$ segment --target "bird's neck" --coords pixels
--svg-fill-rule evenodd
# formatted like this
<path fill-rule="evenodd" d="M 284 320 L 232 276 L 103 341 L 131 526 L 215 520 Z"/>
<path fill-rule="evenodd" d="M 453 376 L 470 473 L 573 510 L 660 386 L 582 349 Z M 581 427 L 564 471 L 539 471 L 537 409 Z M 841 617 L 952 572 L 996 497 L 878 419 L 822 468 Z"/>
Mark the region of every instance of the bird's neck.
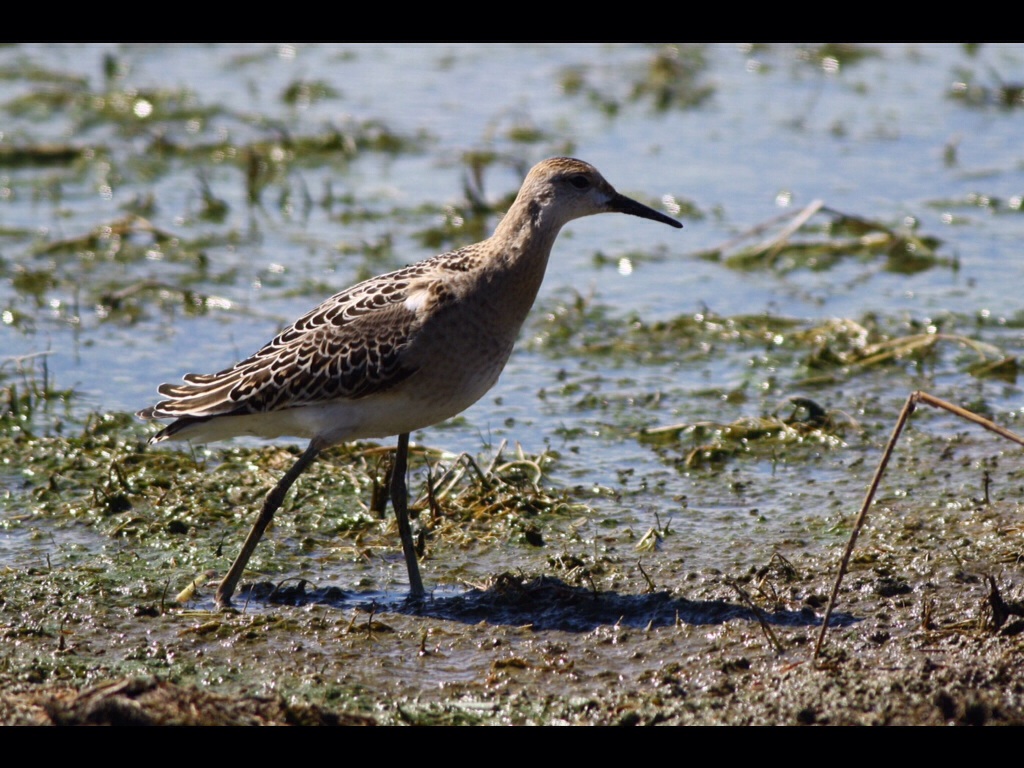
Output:
<path fill-rule="evenodd" d="M 544 216 L 544 209 L 536 204 L 522 204 L 518 198 L 498 225 L 491 239 L 495 261 L 491 266 L 495 273 L 495 277 L 504 283 L 502 295 L 510 302 L 506 310 L 524 320 L 535 299 L 543 280 L 551 250 L 563 223 Z"/>

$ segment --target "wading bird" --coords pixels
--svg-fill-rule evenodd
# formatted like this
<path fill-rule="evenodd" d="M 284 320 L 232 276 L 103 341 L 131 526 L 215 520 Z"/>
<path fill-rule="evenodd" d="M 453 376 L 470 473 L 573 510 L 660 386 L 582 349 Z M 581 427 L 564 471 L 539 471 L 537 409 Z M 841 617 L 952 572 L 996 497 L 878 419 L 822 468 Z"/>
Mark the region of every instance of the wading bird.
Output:
<path fill-rule="evenodd" d="M 351 440 L 398 436 L 390 490 L 409 575 L 410 597 L 424 594 L 408 518 L 406 476 L 409 433 L 449 419 L 475 403 L 496 383 L 542 282 L 552 247 L 561 228 L 574 219 L 601 213 L 625 213 L 681 228 L 681 223 L 617 192 L 591 164 L 575 159 L 556 156 L 531 168 L 516 198 L 490 238 L 365 281 L 335 295 L 293 323 L 253 355 L 215 374 L 186 374 L 181 384 L 167 383 L 158 388 L 163 400 L 139 412 L 142 419 L 175 419 L 149 441 L 186 440 L 203 443 L 239 436 L 307 438 L 308 448 L 270 492 L 240 552 L 215 593 L 218 606 L 227 607 L 251 555 L 294 481 L 325 448 Z"/>

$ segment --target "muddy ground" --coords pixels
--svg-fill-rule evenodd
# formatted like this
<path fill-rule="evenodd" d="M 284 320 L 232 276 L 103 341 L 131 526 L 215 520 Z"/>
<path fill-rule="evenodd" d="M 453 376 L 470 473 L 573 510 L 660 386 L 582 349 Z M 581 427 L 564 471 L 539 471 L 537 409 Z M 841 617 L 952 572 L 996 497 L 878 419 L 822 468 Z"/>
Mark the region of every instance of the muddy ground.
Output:
<path fill-rule="evenodd" d="M 714 571 L 675 573 L 671 563 L 652 559 L 639 568 L 634 554 L 609 551 L 581 585 L 570 585 L 573 571 L 553 564 L 546 574 L 500 573 L 485 586 L 459 594 L 436 593 L 422 603 L 367 604 L 344 590 L 301 583 L 257 583 L 230 614 L 209 611 L 212 584 L 183 607 L 166 598 L 137 600 L 131 591 L 76 592 L 70 568 L 11 573 L 2 608 L 5 657 L 0 670 L 0 722 L 7 724 L 603 724 L 840 725 L 1024 724 L 1024 618 L 1021 607 L 1019 510 L 1015 504 L 981 502 L 947 515 L 919 515 L 896 503 L 876 511 L 862 537 L 818 660 L 812 658 L 837 559 L 804 552 L 767 558 L 763 568 L 734 575 Z"/>

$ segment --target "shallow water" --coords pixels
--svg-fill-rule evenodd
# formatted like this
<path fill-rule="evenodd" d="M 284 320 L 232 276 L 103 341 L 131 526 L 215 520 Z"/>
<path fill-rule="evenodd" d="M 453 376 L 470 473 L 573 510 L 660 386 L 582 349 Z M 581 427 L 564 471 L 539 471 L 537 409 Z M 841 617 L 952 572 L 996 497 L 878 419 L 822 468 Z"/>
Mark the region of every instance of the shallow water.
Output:
<path fill-rule="evenodd" d="M 561 452 L 552 480 L 596 491 L 589 500 L 600 513 L 639 530 L 671 517 L 687 564 L 725 566 L 763 557 L 740 543 L 748 535 L 772 544 L 818 517 L 822 526 L 857 504 L 868 470 L 848 471 L 870 446 L 851 437 L 856 455 L 838 450 L 737 462 L 722 475 L 691 472 L 630 436 L 635 427 L 760 415 L 803 389 L 800 375 L 778 369 L 769 354 L 727 345 L 691 359 L 610 358 L 548 348 L 534 341 L 550 328 L 544 317 L 582 296 L 614 317 L 654 322 L 699 313 L 776 315 L 811 322 L 872 314 L 925 328 L 946 315 L 986 318 L 978 336 L 1012 353 L 1022 345 L 1016 319 L 1024 261 L 1017 258 L 1024 179 L 1020 108 L 950 97 L 959 81 L 993 88 L 1024 78 L 1024 46 L 866 45 L 864 58 L 820 59 L 795 46 L 716 45 L 678 50 L 638 45 L 32 45 L 0 48 L 2 143 L 67 142 L 102 148 L 106 158 L 67 165 L 0 167 L 2 247 L 0 354 L 11 372 L 14 358 L 46 352 L 47 374 L 58 388 L 74 388 L 70 420 L 92 411 L 133 411 L 153 402 L 156 386 L 190 371 L 214 371 L 255 350 L 285 323 L 353 280 L 436 254 L 420 235 L 464 199 L 466 152 L 493 152 L 501 159 L 483 173 L 483 195 L 492 202 L 514 193 L 528 165 L 551 154 L 571 154 L 593 162 L 620 191 L 645 201 L 694 207 L 682 231 L 627 217 L 597 217 L 571 223 L 558 241 L 535 314 L 497 387 L 454 424 L 417 434 L 414 440 L 456 452 L 487 453 L 504 438 L 535 453 L 549 446 Z M 832 209 L 895 226 L 905 221 L 944 241 L 939 253 L 959 263 L 908 274 L 854 256 L 832 267 L 741 271 L 694 256 L 763 221 L 821 198 Z M 244 163 L 152 155 L 156 135 L 181 146 L 278 141 L 375 120 L 409 142 L 409 148 L 285 163 L 254 206 L 247 201 Z M 973 396 L 1010 421 L 1020 406 L 1017 386 L 964 375 L 954 349 L 932 367 L 852 383 L 823 395 L 828 407 L 848 412 L 883 434 L 910 390 L 921 385 L 943 397 Z M 190 239 L 208 234 L 206 278 L 163 248 L 131 262 L 100 254 L 47 255 L 41 247 L 119 218 L 148 199 L 145 217 L 157 227 Z M 123 287 L 137 281 L 184 282 L 211 298 L 204 313 L 188 313 L 172 302 L 152 303 L 130 318 L 111 316 L 98 300 L 106 286 Z M 79 79 L 83 99 L 124 97 L 137 122 L 90 122 L 83 106 L 16 108 L 18 98 L 49 89 L 39 71 Z M 699 100 L 669 92 L 667 107 L 633 91 L 653 82 L 650 72 L 659 58 L 690 61 Z M 147 122 L 147 92 L 175 90 L 184 118 Z M 55 284 L 36 295 L 15 287 L 23 269 L 54 273 Z M 203 218 L 204 190 L 227 205 L 223 219 Z M 295 83 L 313 84 L 312 97 L 283 98 Z"/>

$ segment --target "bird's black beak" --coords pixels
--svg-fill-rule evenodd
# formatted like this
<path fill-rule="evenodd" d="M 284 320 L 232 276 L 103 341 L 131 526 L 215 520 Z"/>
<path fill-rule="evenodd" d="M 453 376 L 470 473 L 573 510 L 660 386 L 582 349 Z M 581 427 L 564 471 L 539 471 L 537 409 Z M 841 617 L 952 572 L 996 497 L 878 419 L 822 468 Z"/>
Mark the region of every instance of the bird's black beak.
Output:
<path fill-rule="evenodd" d="M 677 228 L 683 228 L 682 223 L 666 215 L 621 194 L 616 193 L 609 203 L 609 210 L 661 222 Z"/>

